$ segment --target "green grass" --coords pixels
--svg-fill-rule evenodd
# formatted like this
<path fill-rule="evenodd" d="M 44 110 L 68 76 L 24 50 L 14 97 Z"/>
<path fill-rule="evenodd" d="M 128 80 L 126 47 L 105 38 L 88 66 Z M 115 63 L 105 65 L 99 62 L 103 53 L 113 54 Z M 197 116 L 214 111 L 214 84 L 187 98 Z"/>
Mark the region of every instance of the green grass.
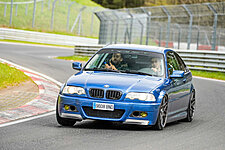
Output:
<path fill-rule="evenodd" d="M 20 83 L 28 80 L 32 80 L 27 76 L 23 73 L 24 72 L 18 70 L 15 68 L 11 67 L 6 64 L 4 64 L 0 63 L 0 89 L 6 88 L 6 87 L 10 86 L 14 86 L 20 84 Z"/>
<path fill-rule="evenodd" d="M 42 45 L 52 46 L 63 47 L 70 48 L 74 48 L 74 46 L 61 45 L 51 44 L 40 43 L 32 42 L 23 41 L 11 40 L 0 40 L 0 41 L 5 42 L 9 42 L 18 43 L 29 44 Z"/>
<path fill-rule="evenodd" d="M 77 61 L 87 61 L 91 58 L 90 57 L 86 56 L 67 56 L 63 57 L 59 56 L 61 57 L 55 57 L 58 59 L 70 60 Z"/>
<path fill-rule="evenodd" d="M 93 29 L 91 34 L 91 29 L 92 11 L 96 6 L 100 6 L 89 0 L 76 0 L 78 4 L 73 4 L 70 10 L 69 26 L 69 30 L 67 30 L 67 21 L 68 7 L 72 2 L 68 0 L 63 3 L 63 1 L 57 1 L 55 8 L 53 29 L 51 29 L 52 6 L 53 0 L 51 0 L 51 4 L 48 8 L 48 1 L 44 1 L 43 13 L 42 10 L 42 2 L 37 2 L 36 6 L 35 23 L 34 29 L 32 27 L 33 9 L 33 4 L 28 4 L 28 13 L 29 14 L 25 15 L 26 5 L 18 5 L 17 16 L 15 14 L 16 10 L 14 5 L 12 23 L 11 27 L 9 23 L 10 17 L 10 5 L 7 5 L 6 16 L 4 16 L 4 11 L 5 5 L 0 4 L 0 27 L 7 27 L 21 29 L 26 30 L 46 32 L 53 33 L 71 35 L 76 35 L 88 37 L 98 37 L 99 25 L 100 23 L 98 18 L 94 15 Z M 80 10 L 84 6 L 80 4 L 84 4 L 87 6 L 82 13 L 82 26 L 81 33 L 78 35 L 79 21 L 77 23 L 73 31 L 71 33 L 70 31 L 78 15 Z M 98 7 L 97 11 L 103 10 L 103 7 Z"/>
<path fill-rule="evenodd" d="M 191 70 L 191 71 L 194 76 L 198 76 L 208 78 L 216 79 L 221 80 L 225 80 L 225 73 L 220 72 L 216 72 L 202 71 Z"/>

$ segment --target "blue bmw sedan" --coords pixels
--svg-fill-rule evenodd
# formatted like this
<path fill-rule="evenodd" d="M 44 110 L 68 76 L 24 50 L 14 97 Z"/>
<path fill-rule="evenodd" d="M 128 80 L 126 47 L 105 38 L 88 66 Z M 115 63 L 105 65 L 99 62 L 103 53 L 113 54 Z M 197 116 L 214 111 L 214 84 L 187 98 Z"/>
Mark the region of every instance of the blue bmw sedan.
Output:
<path fill-rule="evenodd" d="M 179 120 L 183 120 L 190 122 L 193 120 L 195 108 L 195 89 L 192 83 L 192 74 L 179 55 L 174 51 L 170 49 L 138 45 L 130 45 L 123 44 L 119 45 L 110 45 L 101 49 L 83 66 L 78 62 L 74 62 L 72 66 L 75 69 L 80 71 L 69 78 L 66 83 L 62 86 L 58 96 L 56 112 L 56 116 L 58 123 L 64 126 L 73 126 L 77 121 L 81 121 L 87 119 L 122 122 L 128 124 L 146 125 L 153 126 L 155 129 L 162 130 L 167 123 Z"/>

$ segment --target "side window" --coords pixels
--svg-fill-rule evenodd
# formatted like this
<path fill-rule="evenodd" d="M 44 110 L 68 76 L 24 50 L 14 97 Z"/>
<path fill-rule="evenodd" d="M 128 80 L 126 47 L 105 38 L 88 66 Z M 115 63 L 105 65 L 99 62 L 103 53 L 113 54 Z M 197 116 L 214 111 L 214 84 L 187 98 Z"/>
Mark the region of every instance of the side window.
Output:
<path fill-rule="evenodd" d="M 179 55 L 175 53 L 175 55 L 178 61 L 180 68 L 182 71 L 186 71 L 186 66 L 183 61 Z"/>
<path fill-rule="evenodd" d="M 177 60 L 173 52 L 168 52 L 167 55 L 167 67 L 169 71 L 170 76 L 174 70 L 181 70 L 181 69 Z"/>

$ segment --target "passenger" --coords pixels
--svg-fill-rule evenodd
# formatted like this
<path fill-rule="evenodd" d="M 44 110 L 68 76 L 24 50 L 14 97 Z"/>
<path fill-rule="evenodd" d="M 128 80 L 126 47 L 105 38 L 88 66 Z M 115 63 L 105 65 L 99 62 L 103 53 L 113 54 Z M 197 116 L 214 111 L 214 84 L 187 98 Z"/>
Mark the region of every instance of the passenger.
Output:
<path fill-rule="evenodd" d="M 107 64 L 105 61 L 105 68 L 115 70 L 127 70 L 128 68 L 127 62 L 126 64 L 123 60 L 123 58 L 121 53 L 114 53 L 113 52 L 112 57 Z"/>
<path fill-rule="evenodd" d="M 153 75 L 157 75 L 157 76 L 162 74 L 161 62 L 162 61 L 158 58 L 155 57 L 151 59 L 149 67 L 143 68 L 138 71 L 146 73 Z"/>
<path fill-rule="evenodd" d="M 160 74 L 161 74 L 161 64 L 160 59 L 156 58 L 152 58 L 151 62 L 152 60 L 152 68 L 151 68 L 155 73 Z"/>

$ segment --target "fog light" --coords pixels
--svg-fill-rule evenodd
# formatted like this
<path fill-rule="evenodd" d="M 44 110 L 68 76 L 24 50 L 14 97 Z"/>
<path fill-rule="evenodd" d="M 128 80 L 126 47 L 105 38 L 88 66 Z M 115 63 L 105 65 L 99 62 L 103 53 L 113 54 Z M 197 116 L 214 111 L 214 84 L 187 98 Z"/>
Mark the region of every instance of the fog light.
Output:
<path fill-rule="evenodd" d="M 147 115 L 147 113 L 145 112 L 141 112 L 141 116 L 143 117 L 146 117 Z"/>
<path fill-rule="evenodd" d="M 65 104 L 64 109 L 68 111 L 70 108 L 70 106 L 66 105 Z"/>

